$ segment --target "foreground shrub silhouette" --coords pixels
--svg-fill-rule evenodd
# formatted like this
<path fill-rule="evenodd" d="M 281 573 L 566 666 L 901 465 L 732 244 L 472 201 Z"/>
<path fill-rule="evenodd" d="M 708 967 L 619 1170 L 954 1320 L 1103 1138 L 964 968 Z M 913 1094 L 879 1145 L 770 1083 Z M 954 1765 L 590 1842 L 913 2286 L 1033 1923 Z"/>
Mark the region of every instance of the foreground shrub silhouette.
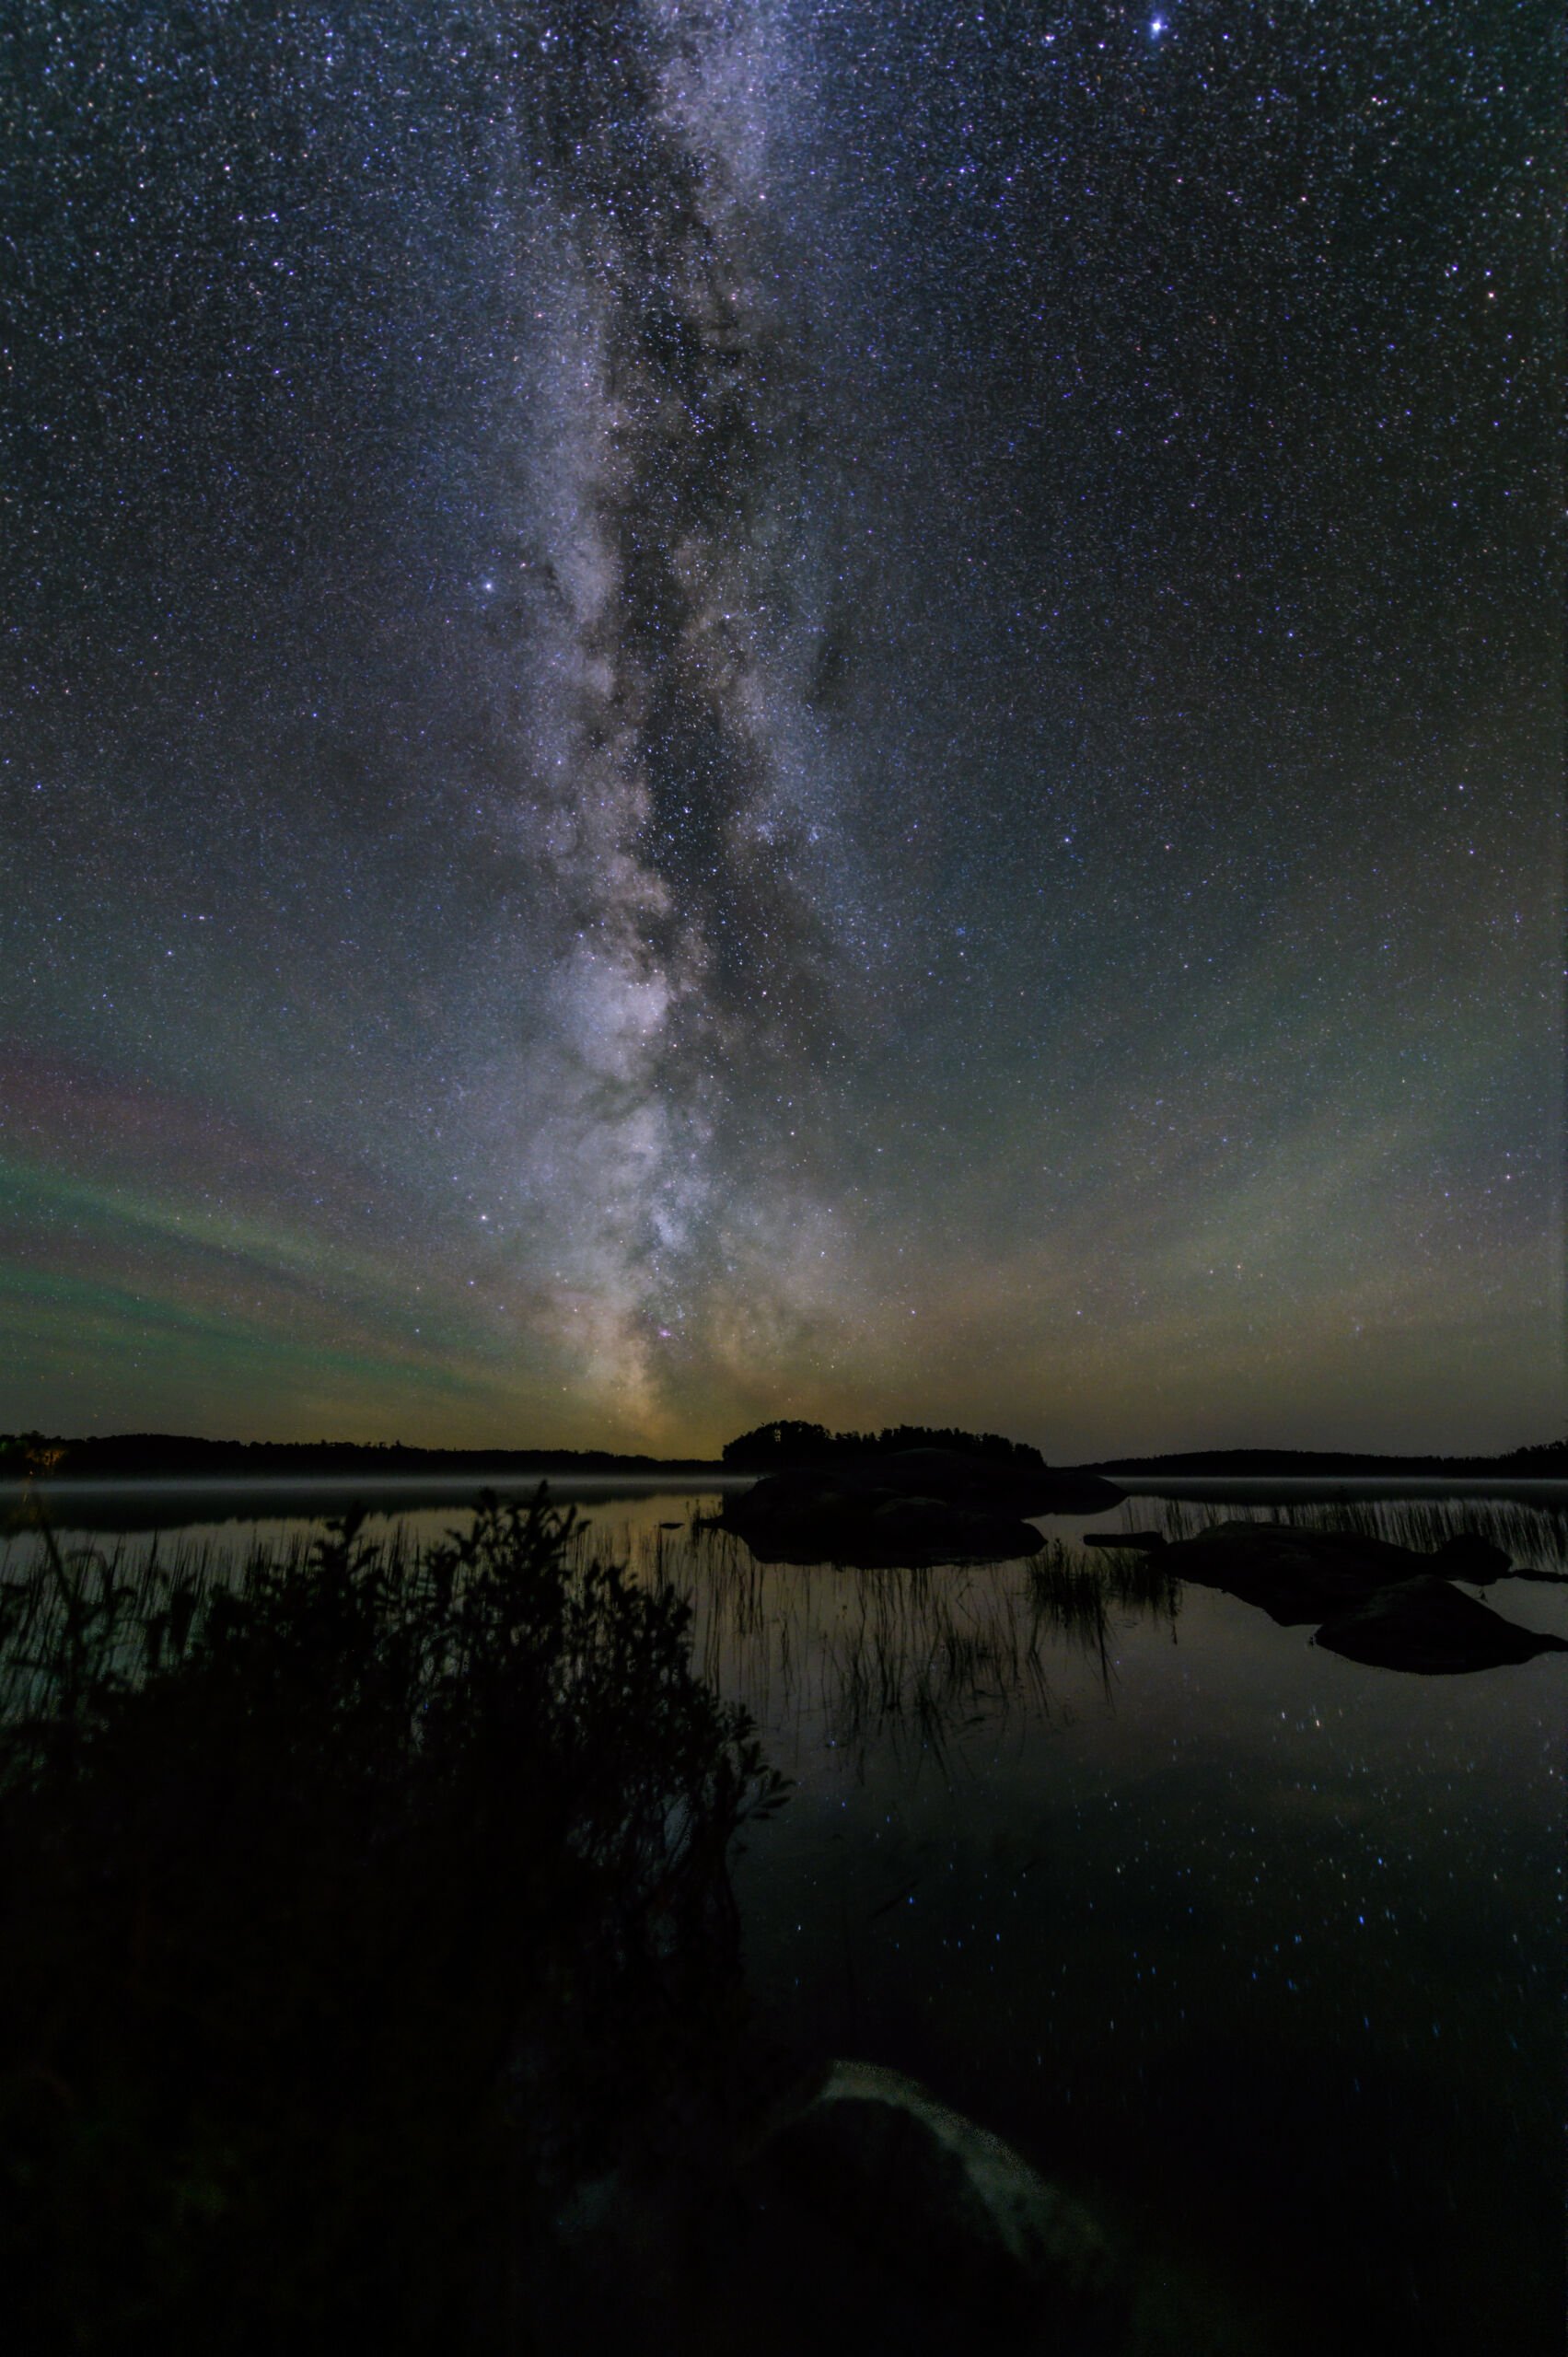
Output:
<path fill-rule="evenodd" d="M 524 2347 L 554 2329 L 550 2221 L 574 2187 L 617 2164 L 641 2119 L 723 2110 L 741 2001 L 726 1851 L 741 1824 L 781 1797 L 746 1721 L 691 1675 L 686 1604 L 595 1559 L 542 1492 L 528 1511 L 483 1500 L 469 1531 L 411 1559 L 365 1542 L 352 1516 L 291 1564 L 255 1557 L 234 1589 L 127 1587 L 99 1557 L 62 1555 L 47 1532 L 37 1571 L 0 1590 L 0 1658 L 10 1701 L 0 1740 L 0 2239 L 13 2347 L 41 2351 L 342 2348 L 352 2335 L 386 2350 Z"/>

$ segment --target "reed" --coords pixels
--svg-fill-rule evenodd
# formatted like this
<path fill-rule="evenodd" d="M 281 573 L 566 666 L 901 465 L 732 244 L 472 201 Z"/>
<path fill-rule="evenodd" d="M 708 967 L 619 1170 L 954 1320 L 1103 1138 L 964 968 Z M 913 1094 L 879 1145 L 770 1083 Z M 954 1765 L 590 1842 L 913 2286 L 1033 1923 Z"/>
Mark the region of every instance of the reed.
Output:
<path fill-rule="evenodd" d="M 780 1736 L 809 1724 L 814 1737 L 861 1773 L 874 1747 L 898 1757 L 928 1752 L 948 1766 L 964 1737 L 1049 1713 L 1051 1695 L 1044 1647 L 1062 1644 L 1104 1666 L 1118 1615 L 1174 1617 L 1180 1591 L 1148 1556 L 1117 1553 L 1093 1558 L 1056 1538 L 1029 1562 L 849 1572 L 832 1565 L 762 1564 L 736 1535 L 695 1514 L 679 1532 L 605 1524 L 602 1535 L 635 1579 L 672 1585 L 693 1600 L 693 1657 L 704 1679 Z"/>

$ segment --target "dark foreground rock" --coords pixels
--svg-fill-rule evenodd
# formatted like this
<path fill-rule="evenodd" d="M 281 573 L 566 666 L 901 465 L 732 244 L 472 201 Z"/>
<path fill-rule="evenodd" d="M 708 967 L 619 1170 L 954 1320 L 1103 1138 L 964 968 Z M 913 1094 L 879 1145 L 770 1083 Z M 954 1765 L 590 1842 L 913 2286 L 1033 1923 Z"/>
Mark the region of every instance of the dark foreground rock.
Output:
<path fill-rule="evenodd" d="M 1261 1608 L 1282 1625 L 1307 1625 L 1347 1613 L 1380 1588 L 1423 1574 L 1482 1583 L 1508 1571 L 1507 1557 L 1481 1538 L 1459 1538 L 1431 1555 L 1357 1533 L 1325 1532 L 1289 1525 L 1232 1520 L 1166 1547 L 1161 1564 L 1174 1576 L 1219 1588 Z"/>
<path fill-rule="evenodd" d="M 768 1562 L 833 1562 L 858 1567 L 931 1564 L 963 1560 L 1005 1560 L 1039 1552 L 1043 1541 L 1024 1517 L 1052 1512 L 1098 1512 L 1118 1503 L 1122 1493 L 1098 1477 L 1015 1467 L 935 1447 L 876 1456 L 857 1465 L 799 1469 L 771 1475 L 726 1502 L 719 1521 L 743 1537 L 760 1559 Z"/>
<path fill-rule="evenodd" d="M 830 2234 L 849 2270 L 865 2270 L 916 2296 L 932 2324 L 944 2317 L 951 2328 L 942 2346 L 971 2345 L 978 2329 L 991 2347 L 1016 2345 L 1009 2328 L 1023 2328 L 1025 2346 L 1065 2352 L 1097 2351 L 1121 2345 L 1128 2308 L 1127 2270 L 1112 2238 L 1091 2212 L 1060 2187 L 1042 2177 L 1000 2138 L 950 2109 L 913 2081 L 873 2063 L 833 2062 L 815 2096 L 774 2131 L 752 2167 L 759 2196 L 816 2217 Z"/>
<path fill-rule="evenodd" d="M 773 2053 L 749 2101 L 721 2114 L 679 2098 L 602 2172 L 562 2188 L 550 2248 L 530 2259 L 538 2284 L 530 2350 L 635 2350 L 645 2357 L 1285 2357 L 1203 2266 L 1188 2276 L 1167 2250 L 1141 2247 L 1135 2231 L 1037 2170 L 1002 2140 L 896 2071 L 853 2060 L 817 2064 Z"/>
<path fill-rule="evenodd" d="M 1377 1589 L 1353 1609 L 1318 1629 L 1316 1643 L 1347 1657 L 1372 1665 L 1430 1674 L 1467 1671 L 1519 1663 L 1544 1652 L 1568 1651 L 1568 1641 L 1519 1627 L 1452 1586 L 1446 1578 L 1428 1573 Z"/>

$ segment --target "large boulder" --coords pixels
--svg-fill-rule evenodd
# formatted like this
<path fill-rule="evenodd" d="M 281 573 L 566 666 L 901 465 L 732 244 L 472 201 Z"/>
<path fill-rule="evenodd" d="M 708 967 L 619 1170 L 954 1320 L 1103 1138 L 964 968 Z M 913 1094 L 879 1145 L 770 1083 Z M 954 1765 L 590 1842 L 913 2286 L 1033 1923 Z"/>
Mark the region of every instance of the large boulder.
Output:
<path fill-rule="evenodd" d="M 1242 1519 L 1228 1521 L 1164 1549 L 1161 1564 L 1171 1575 L 1224 1590 L 1262 1608 L 1281 1625 L 1306 1625 L 1347 1613 L 1379 1589 L 1423 1574 L 1475 1580 L 1498 1576 L 1508 1568 L 1506 1558 L 1481 1539 L 1452 1540 L 1433 1555 L 1354 1532 L 1331 1532 Z"/>
<path fill-rule="evenodd" d="M 1007 2320 L 1027 2321 L 1028 2347 L 1077 2351 L 1119 2345 L 1127 2307 L 1127 2271 L 1112 2239 L 1086 2206 L 1038 2173 L 1000 2138 L 947 2107 L 914 2081 L 876 2064 L 841 2060 L 831 2064 L 815 2096 L 775 2131 L 763 2153 L 759 2179 L 775 2184 L 791 2202 L 823 2219 L 848 2251 L 927 2303 L 934 2320 L 946 2316 L 969 2340 L 990 2328 L 997 2338 L 980 2345 L 1008 2346 Z"/>
<path fill-rule="evenodd" d="M 1350 1658 L 1368 1664 L 1429 1674 L 1468 1671 L 1523 1662 L 1543 1652 L 1568 1651 L 1568 1641 L 1517 1626 L 1452 1586 L 1448 1579 L 1430 1572 L 1380 1587 L 1318 1630 L 1317 1643 Z"/>

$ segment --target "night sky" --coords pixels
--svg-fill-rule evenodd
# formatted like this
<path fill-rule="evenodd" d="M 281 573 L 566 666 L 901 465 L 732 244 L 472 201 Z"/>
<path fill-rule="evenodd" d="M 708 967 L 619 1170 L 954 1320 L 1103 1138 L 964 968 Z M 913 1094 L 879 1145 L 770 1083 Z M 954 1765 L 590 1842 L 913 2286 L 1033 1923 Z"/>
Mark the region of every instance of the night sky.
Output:
<path fill-rule="evenodd" d="M 999 1427 L 1063 1460 L 1158 1447 L 1270 1445 L 1474 1450 L 1548 1438 L 1562 1424 L 1561 675 L 1551 397 L 1561 358 L 1551 227 L 1561 184 L 1559 11 L 1546 0 L 1167 0 L 1161 8 L 891 0 L 190 2 L 11 0 L 0 33 L 0 1428 L 705 1449 L 769 1414 Z"/>

